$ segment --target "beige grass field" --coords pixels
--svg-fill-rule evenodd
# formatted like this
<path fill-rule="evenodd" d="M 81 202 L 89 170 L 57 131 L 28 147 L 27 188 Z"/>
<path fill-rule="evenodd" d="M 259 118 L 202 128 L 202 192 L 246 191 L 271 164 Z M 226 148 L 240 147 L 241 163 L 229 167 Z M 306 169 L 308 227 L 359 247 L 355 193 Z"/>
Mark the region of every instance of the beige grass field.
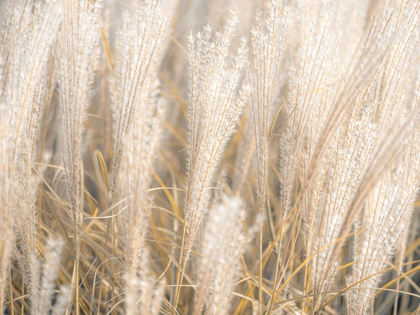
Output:
<path fill-rule="evenodd" d="M 289 314 L 304 315 L 420 314 L 420 94 L 420 0 L 134 0 L 1 0 L 0 5 L 0 238 L 0 314 L 67 315 L 159 315 Z"/>

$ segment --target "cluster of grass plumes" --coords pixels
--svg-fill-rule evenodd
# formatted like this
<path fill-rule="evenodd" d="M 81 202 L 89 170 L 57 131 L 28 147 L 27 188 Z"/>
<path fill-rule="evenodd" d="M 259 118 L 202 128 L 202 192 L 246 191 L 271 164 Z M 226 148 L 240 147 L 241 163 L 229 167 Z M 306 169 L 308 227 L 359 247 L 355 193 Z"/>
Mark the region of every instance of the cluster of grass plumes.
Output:
<path fill-rule="evenodd" d="M 420 314 L 420 248 L 418 188 L 420 184 L 420 2 L 416 0 L 306 0 L 302 1 L 256 0 L 209 1 L 203 0 L 10 0 L 0 4 L 2 23 L 0 42 L 0 304 L 0 314 L 132 314 L 258 314 Z"/>

